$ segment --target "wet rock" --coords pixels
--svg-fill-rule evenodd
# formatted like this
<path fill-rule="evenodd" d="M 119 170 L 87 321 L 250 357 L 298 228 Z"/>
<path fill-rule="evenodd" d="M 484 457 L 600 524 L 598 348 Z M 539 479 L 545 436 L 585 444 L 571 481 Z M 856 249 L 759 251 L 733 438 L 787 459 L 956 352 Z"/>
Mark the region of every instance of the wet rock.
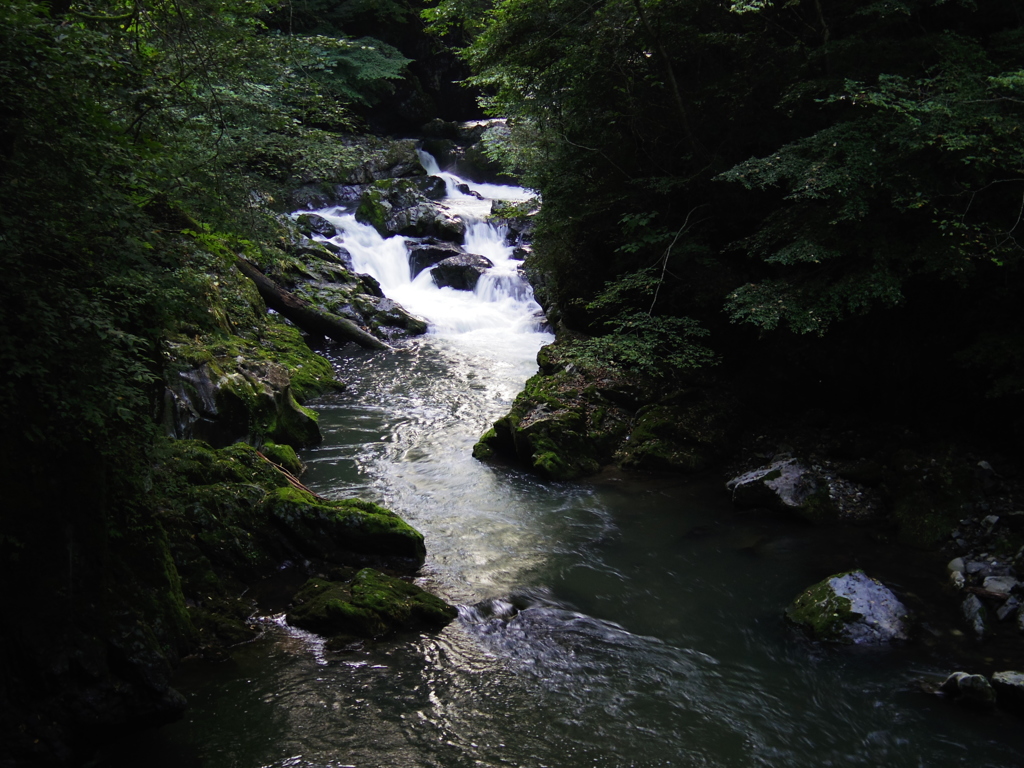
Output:
<path fill-rule="evenodd" d="M 1016 616 L 1020 608 L 1021 604 L 1019 599 L 1015 597 L 1010 597 L 1005 602 L 997 611 L 997 616 L 1000 621 L 1004 621 L 1011 617 Z"/>
<path fill-rule="evenodd" d="M 460 254 L 445 259 L 437 263 L 431 270 L 431 276 L 438 287 L 450 287 L 460 290 L 473 291 L 481 275 L 493 267 L 493 263 L 485 257 L 475 254 Z"/>
<path fill-rule="evenodd" d="M 807 518 L 818 518 L 827 517 L 834 512 L 828 496 L 828 490 L 821 476 L 795 457 L 781 460 L 731 479 L 726 484 L 726 489 L 731 492 L 733 503 L 742 509 L 765 508 L 796 512 Z"/>
<path fill-rule="evenodd" d="M 941 685 L 939 689 L 942 693 L 952 697 L 956 703 L 974 708 L 985 709 L 992 709 L 996 703 L 996 691 L 985 676 L 959 671 L 951 674 Z"/>
<path fill-rule="evenodd" d="M 296 223 L 301 233 L 307 236 L 311 236 L 317 234 L 327 238 L 331 238 L 337 236 L 337 230 L 327 219 L 315 214 L 300 214 L 296 219 Z"/>
<path fill-rule="evenodd" d="M 996 692 L 999 704 L 1008 709 L 1019 712 L 1024 711 L 1024 673 L 1017 671 L 999 671 L 992 675 L 992 685 Z"/>
<path fill-rule="evenodd" d="M 986 609 L 978 597 L 973 594 L 969 594 L 964 600 L 961 606 L 961 612 L 968 629 L 979 639 L 983 637 L 985 633 Z"/>
<path fill-rule="evenodd" d="M 424 627 L 435 629 L 441 629 L 457 616 L 457 609 L 413 584 L 365 567 L 349 582 L 337 582 L 320 579 L 310 579 L 293 599 L 293 607 L 286 613 L 289 624 L 326 636 L 376 637 L 400 630 Z"/>
<path fill-rule="evenodd" d="M 879 645 L 907 639 L 909 631 L 907 610 L 895 595 L 880 582 L 867 576 L 863 571 L 858 570 L 832 576 L 811 587 L 793 602 L 786 611 L 787 618 L 802 628 L 812 639 L 839 644 Z"/>
<path fill-rule="evenodd" d="M 384 237 L 399 235 L 414 237 L 434 237 L 451 242 L 462 242 L 467 226 L 460 220 L 451 215 L 447 208 L 431 199 L 424 191 L 424 185 L 408 179 L 387 179 L 373 183 L 362 196 L 355 214 L 357 220 L 371 225 Z"/>
<path fill-rule="evenodd" d="M 409 247 L 409 259 L 411 276 L 415 278 L 421 271 L 433 266 L 446 259 L 461 255 L 465 252 L 458 245 L 436 239 L 428 239 L 418 242 L 410 242 Z"/>
<path fill-rule="evenodd" d="M 259 443 L 266 437 L 276 442 L 301 447 L 316 445 L 321 441 L 316 415 L 298 404 L 291 389 L 291 378 L 285 366 L 272 362 L 221 358 L 179 372 L 176 380 L 168 379 L 165 395 L 165 423 L 168 434 L 175 437 L 204 439 L 215 445 L 226 445 L 239 440 Z"/>
<path fill-rule="evenodd" d="M 984 579 L 983 583 L 983 587 L 986 591 L 999 594 L 1008 594 L 1017 586 L 1019 582 L 1011 576 L 989 576 Z"/>

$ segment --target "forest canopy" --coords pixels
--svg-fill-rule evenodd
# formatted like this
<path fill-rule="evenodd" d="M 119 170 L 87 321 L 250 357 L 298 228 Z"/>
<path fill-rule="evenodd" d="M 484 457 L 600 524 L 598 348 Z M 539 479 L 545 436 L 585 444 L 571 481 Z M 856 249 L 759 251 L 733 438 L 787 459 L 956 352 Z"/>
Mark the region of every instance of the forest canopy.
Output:
<path fill-rule="evenodd" d="M 835 333 L 862 353 L 894 361 L 910 354 L 934 373 L 966 370 L 971 390 L 995 395 L 1023 392 L 1020 314 L 1014 310 L 1020 277 L 1020 227 L 1024 209 L 1024 103 L 1024 6 L 1015 0 L 915 0 L 869 3 L 840 0 L 502 0 L 443 0 L 425 14 L 439 32 L 458 27 L 474 35 L 463 51 L 491 114 L 509 117 L 513 140 L 493 149 L 543 194 L 540 252 L 557 277 L 564 312 L 572 324 L 596 334 L 618 329 L 608 321 L 610 290 L 622 298 L 618 316 L 641 312 L 652 318 L 689 318 L 712 333 L 705 343 L 718 353 L 750 353 L 746 341 L 825 361 L 831 352 L 813 339 Z M 628 289 L 645 275 L 658 280 L 657 302 Z"/>

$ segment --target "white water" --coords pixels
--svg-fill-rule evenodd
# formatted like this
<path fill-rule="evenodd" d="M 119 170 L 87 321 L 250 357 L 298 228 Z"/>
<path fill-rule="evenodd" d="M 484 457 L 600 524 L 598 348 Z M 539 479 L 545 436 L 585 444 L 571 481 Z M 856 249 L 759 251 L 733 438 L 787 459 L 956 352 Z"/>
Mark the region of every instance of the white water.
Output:
<path fill-rule="evenodd" d="M 408 246 L 412 239 L 399 236 L 384 238 L 371 226 L 359 222 L 343 208 L 327 208 L 315 212 L 331 222 L 340 233 L 330 241 L 350 251 L 355 271 L 373 276 L 380 284 L 386 296 L 400 303 L 405 309 L 429 322 L 429 334 L 491 359 L 512 361 L 532 360 L 539 348 L 554 339 L 545 329 L 542 309 L 534 299 L 532 290 L 519 272 L 522 263 L 512 258 L 513 248 L 505 243 L 506 228 L 486 221 L 491 199 L 522 201 L 531 198 L 533 193 L 520 187 L 489 184 L 472 184 L 452 174 L 439 172 L 435 159 L 425 153 L 420 154 L 427 172 L 445 179 L 449 194 L 441 202 L 468 225 L 463 251 L 487 257 L 495 266 L 483 275 L 472 292 L 436 286 L 428 268 L 415 277 L 411 275 Z M 484 200 L 457 190 L 459 185 L 468 185 L 470 189 L 488 198 Z"/>

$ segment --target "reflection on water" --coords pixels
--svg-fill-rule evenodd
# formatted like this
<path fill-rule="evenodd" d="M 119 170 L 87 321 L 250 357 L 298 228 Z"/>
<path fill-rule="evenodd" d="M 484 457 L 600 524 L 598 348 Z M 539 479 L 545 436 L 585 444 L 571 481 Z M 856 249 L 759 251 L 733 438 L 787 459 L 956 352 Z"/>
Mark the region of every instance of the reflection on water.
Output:
<path fill-rule="evenodd" d="M 723 505 L 718 481 L 691 483 L 609 481 L 590 485 L 546 484 L 512 470 L 490 468 L 468 457 L 468 448 L 487 421 L 505 407 L 519 385 L 492 383 L 453 347 L 426 340 L 388 358 L 357 353 L 336 362 L 358 384 L 319 406 L 328 444 L 305 454 L 311 485 L 324 494 L 365 493 L 391 505 L 426 534 L 430 553 L 423 583 L 461 605 L 461 618 L 440 633 L 364 643 L 339 654 L 324 654 L 310 636 L 280 625 L 225 664 L 188 666 L 179 684 L 194 704 L 187 718 L 136 749 L 151 766 L 393 767 L 581 766 L 1016 766 L 1023 755 L 1018 721 L 956 710 L 919 692 L 918 679 L 945 671 L 913 662 L 913 650 L 854 653 L 815 648 L 790 632 L 779 615 L 794 594 L 829 570 L 850 566 L 863 549 L 856 540 L 783 520 L 758 520 L 735 515 Z M 892 579 L 913 580 L 912 568 L 892 570 Z"/>

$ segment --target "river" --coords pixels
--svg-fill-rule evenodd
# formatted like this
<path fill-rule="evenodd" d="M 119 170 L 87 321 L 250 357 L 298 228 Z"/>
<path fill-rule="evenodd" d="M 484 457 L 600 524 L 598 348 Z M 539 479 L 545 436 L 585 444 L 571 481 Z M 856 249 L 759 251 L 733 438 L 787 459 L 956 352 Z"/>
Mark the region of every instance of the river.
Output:
<path fill-rule="evenodd" d="M 864 542 L 868 532 L 806 527 L 789 519 L 740 516 L 729 507 L 719 477 L 679 480 L 604 475 L 589 483 L 547 483 L 514 468 L 488 466 L 471 458 L 471 446 L 492 420 L 504 413 L 535 367 L 536 351 L 551 340 L 529 291 L 521 284 L 499 231 L 474 224 L 467 249 L 491 257 L 500 280 L 484 281 L 475 293 L 435 288 L 427 276 L 410 278 L 401 237 L 385 241 L 338 209 L 319 212 L 345 230 L 338 240 L 352 253 L 357 269 L 377 276 L 388 296 L 431 321 L 431 332 L 382 354 L 347 350 L 328 354 L 349 389 L 316 402 L 325 442 L 304 454 L 307 484 L 324 496 L 359 496 L 388 505 L 424 533 L 429 555 L 418 583 L 460 606 L 460 618 L 442 631 L 356 644 L 342 653 L 326 653 L 320 640 L 268 614 L 264 638 L 236 650 L 230 663 L 188 663 L 175 684 L 192 702 L 185 720 L 125 744 L 120 764 L 217 768 L 416 768 L 694 766 L 989 766 L 1003 768 L 1024 764 L 1024 739 L 1013 717 L 964 711 L 921 691 L 921 680 L 939 680 L 950 671 L 942 652 L 921 641 L 906 648 L 849 652 L 808 644 L 781 619 L 784 608 L 804 587 L 843 568 L 863 567 L 904 594 L 911 603 L 934 582 L 932 558 Z M 480 202 L 457 193 L 448 202 L 469 217 L 481 216 Z M 523 197 L 524 190 L 486 188 L 488 196 Z"/>

